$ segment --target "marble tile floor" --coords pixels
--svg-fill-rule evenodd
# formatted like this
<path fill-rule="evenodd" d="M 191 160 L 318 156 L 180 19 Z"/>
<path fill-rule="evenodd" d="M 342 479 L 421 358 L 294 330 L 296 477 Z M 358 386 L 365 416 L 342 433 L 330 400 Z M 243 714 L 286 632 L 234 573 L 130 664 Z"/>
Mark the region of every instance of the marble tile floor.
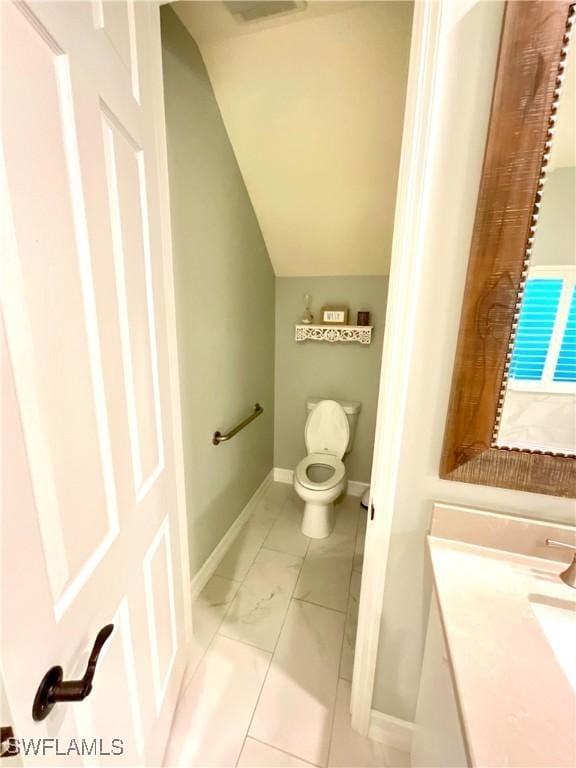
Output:
<path fill-rule="evenodd" d="M 165 766 L 273 767 L 308 766 L 361 768 L 408 765 L 406 755 L 360 736 L 351 729 L 349 707 L 366 518 L 358 497 L 346 496 L 338 502 L 334 532 L 325 540 L 310 540 L 300 532 L 302 503 L 289 484 L 271 483 L 252 516 L 195 603 L 193 610 L 194 640 L 165 759 Z"/>

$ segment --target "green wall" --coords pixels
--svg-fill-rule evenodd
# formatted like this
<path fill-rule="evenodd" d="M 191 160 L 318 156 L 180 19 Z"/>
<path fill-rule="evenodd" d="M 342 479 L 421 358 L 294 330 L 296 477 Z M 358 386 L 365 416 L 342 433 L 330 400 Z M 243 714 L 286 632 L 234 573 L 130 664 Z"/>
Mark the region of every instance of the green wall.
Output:
<path fill-rule="evenodd" d="M 177 316 L 191 575 L 203 564 L 272 467 L 273 449 L 274 378 L 274 276 L 268 254 L 197 46 L 169 6 L 161 8 L 163 60 Z M 230 442 L 214 448 L 210 438 L 216 429 L 226 430 L 251 412 L 255 402 L 261 402 L 265 413 Z"/>
<path fill-rule="evenodd" d="M 576 208 L 576 168 L 567 166 L 554 169 L 548 176 L 543 190 L 541 210 L 535 236 L 533 256 L 530 262 L 531 266 L 564 265 L 571 265 L 575 264 L 576 244 L 576 230 L 574 226 L 574 212 Z"/>
<path fill-rule="evenodd" d="M 350 480 L 369 482 L 372 458 L 385 316 L 388 278 L 383 276 L 341 277 L 276 277 L 276 317 L 275 418 L 274 467 L 293 469 L 305 455 L 304 430 L 306 416 L 305 401 L 308 396 L 347 400 L 359 400 L 362 405 L 353 452 L 346 459 L 347 475 Z M 294 339 L 294 325 L 301 318 L 304 308 L 303 297 L 307 292 L 311 297 L 311 308 L 318 322 L 320 308 L 326 304 L 343 304 L 351 309 L 351 322 L 355 323 L 357 310 L 365 309 L 371 312 L 371 323 L 374 327 L 371 345 L 366 346 L 354 343 L 333 343 L 309 341 L 296 343 Z"/>

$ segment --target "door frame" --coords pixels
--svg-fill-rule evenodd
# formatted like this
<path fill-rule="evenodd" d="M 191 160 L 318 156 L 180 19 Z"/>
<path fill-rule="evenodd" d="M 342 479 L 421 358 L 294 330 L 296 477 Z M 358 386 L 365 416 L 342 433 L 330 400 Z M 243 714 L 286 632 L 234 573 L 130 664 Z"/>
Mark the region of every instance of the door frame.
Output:
<path fill-rule="evenodd" d="M 374 505 L 374 518 L 368 520 L 362 577 L 351 701 L 352 727 L 365 737 L 371 732 L 372 706 L 376 667 L 401 445 L 407 400 L 408 378 L 419 297 L 419 286 L 423 271 L 424 235 L 438 121 L 438 107 L 444 78 L 443 61 L 443 10 L 445 0 L 423 0 L 415 2 L 413 20 L 402 146 L 398 182 L 391 265 L 380 381 L 369 509 Z M 403 721 L 396 721 L 401 728 Z"/>
<path fill-rule="evenodd" d="M 182 591 L 184 599 L 184 623 L 186 646 L 192 641 L 192 604 L 190 588 L 188 526 L 186 498 L 184 453 L 183 445 L 181 404 L 174 276 L 168 162 L 161 34 L 160 7 L 164 2 L 157 0 L 153 21 L 154 27 L 153 34 L 157 42 L 154 48 L 154 60 L 152 68 L 154 83 L 154 98 L 153 109 L 157 116 L 156 123 L 157 158 L 158 166 L 157 171 L 160 205 L 160 212 L 164 294 L 166 321 L 167 351 L 170 379 L 170 392 L 173 444 L 175 467 L 176 493 L 180 556 L 182 565 Z"/>

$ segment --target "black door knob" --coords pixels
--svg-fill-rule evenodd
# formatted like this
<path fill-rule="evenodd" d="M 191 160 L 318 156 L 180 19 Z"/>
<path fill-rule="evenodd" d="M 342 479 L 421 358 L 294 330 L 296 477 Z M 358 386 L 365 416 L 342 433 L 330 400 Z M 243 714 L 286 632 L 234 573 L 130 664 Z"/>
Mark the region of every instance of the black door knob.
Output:
<path fill-rule="evenodd" d="M 99 631 L 89 658 L 87 667 L 84 676 L 79 680 L 63 681 L 63 668 L 55 665 L 48 671 L 42 680 L 35 696 L 32 710 L 33 720 L 38 721 L 45 719 L 51 711 L 55 703 L 81 701 L 89 695 L 92 689 L 93 679 L 99 655 L 105 643 L 113 631 L 113 624 L 108 624 Z"/>

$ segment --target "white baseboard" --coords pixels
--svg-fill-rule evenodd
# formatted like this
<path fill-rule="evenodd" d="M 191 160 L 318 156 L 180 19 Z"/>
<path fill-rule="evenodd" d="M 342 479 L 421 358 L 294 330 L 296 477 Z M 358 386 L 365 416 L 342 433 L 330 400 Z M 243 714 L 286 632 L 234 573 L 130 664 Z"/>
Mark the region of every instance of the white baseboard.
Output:
<path fill-rule="evenodd" d="M 290 469 L 280 468 L 273 468 L 273 477 L 274 481 L 288 484 L 292 484 L 294 471 Z M 369 484 L 362 482 L 349 480 L 347 487 L 347 494 L 355 496 L 361 496 L 369 486 Z"/>
<path fill-rule="evenodd" d="M 275 470 L 271 470 L 217 545 L 204 563 L 192 578 L 190 582 L 191 598 L 194 601 L 213 574 L 224 556 L 252 514 L 256 505 L 274 478 L 274 474 Z"/>
<path fill-rule="evenodd" d="M 287 484 L 293 484 L 293 470 L 274 467 L 273 472 L 273 477 L 274 481 Z"/>
<path fill-rule="evenodd" d="M 369 483 L 366 483 L 358 481 L 349 480 L 347 487 L 347 494 L 354 496 L 362 496 L 366 490 L 370 487 Z"/>
<path fill-rule="evenodd" d="M 399 719 L 376 710 L 371 711 L 368 735 L 370 739 L 384 744 L 392 748 L 405 752 L 410 753 L 412 745 L 414 726 L 412 722 Z"/>

